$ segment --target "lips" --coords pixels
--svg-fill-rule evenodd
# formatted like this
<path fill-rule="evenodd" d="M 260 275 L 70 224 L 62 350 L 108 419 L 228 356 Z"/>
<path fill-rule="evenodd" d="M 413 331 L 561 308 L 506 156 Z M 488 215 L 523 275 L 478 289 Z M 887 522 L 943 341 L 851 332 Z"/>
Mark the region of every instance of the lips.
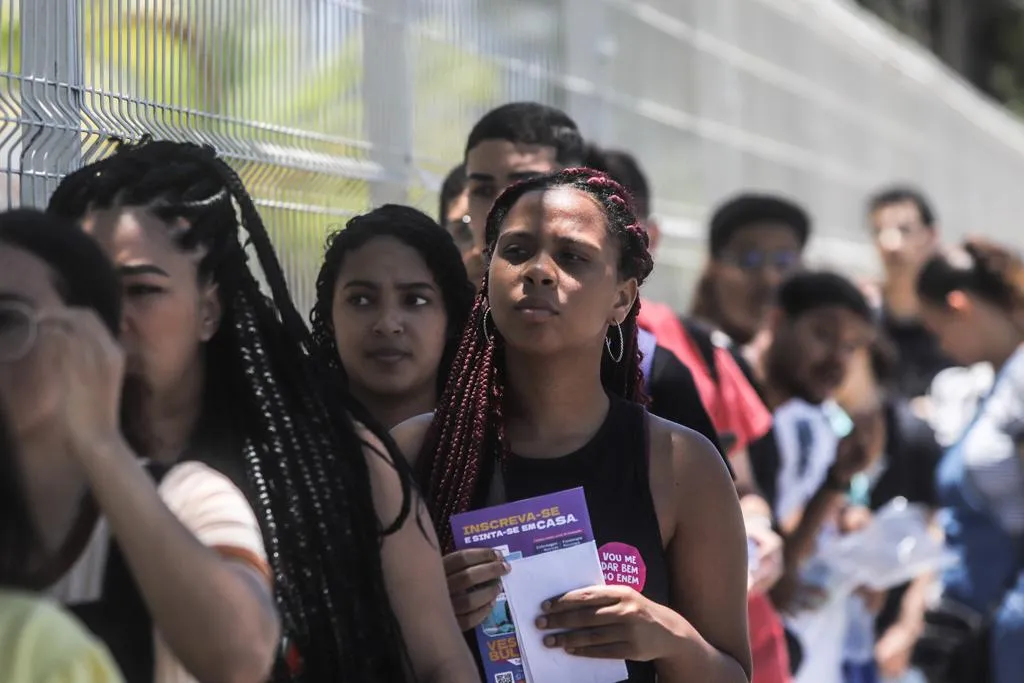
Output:
<path fill-rule="evenodd" d="M 518 311 L 538 314 L 557 315 L 558 311 L 556 307 L 546 300 L 534 297 L 527 297 L 515 304 L 514 308 Z"/>
<path fill-rule="evenodd" d="M 365 355 L 369 359 L 387 363 L 392 362 L 396 362 L 404 359 L 410 357 L 410 353 L 401 349 L 389 348 L 382 348 L 369 351 Z"/>

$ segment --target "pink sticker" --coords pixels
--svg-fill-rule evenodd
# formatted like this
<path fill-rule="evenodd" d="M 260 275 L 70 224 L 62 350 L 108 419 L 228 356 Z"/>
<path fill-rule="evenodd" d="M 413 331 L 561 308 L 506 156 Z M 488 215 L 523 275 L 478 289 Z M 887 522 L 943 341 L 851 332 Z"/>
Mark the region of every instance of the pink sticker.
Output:
<path fill-rule="evenodd" d="M 645 586 L 647 569 L 642 556 L 635 547 L 623 543 L 614 542 L 603 545 L 598 551 L 599 557 L 606 584 L 610 585 L 627 586 L 641 592 Z"/>

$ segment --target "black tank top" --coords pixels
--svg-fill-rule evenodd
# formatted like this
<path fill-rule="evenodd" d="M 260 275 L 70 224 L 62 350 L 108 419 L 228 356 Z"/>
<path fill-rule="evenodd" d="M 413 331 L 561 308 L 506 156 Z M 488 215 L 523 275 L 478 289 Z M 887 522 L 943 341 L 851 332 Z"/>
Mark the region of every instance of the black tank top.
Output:
<path fill-rule="evenodd" d="M 504 470 L 505 498 L 511 502 L 578 487 L 584 488 L 593 530 L 607 583 L 631 586 L 656 603 L 669 606 L 669 574 L 650 486 L 648 463 L 648 442 L 646 410 L 639 405 L 613 396 L 607 417 L 591 441 L 573 453 L 555 459 L 529 459 L 512 455 Z M 627 662 L 630 683 L 653 683 L 656 679 L 653 663 Z"/>

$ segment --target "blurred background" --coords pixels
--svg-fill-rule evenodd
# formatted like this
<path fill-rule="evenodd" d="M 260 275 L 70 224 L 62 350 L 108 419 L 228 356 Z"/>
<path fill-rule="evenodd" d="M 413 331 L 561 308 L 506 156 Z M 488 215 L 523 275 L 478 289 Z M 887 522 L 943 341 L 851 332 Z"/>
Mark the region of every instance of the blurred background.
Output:
<path fill-rule="evenodd" d="M 110 151 L 109 136 L 136 137 L 142 134 L 213 142 L 240 169 L 272 228 L 301 310 L 308 308 L 324 235 L 350 216 L 384 200 L 413 203 L 434 215 L 439 182 L 462 155 L 466 135 L 477 118 L 497 104 L 516 99 L 540 100 L 565 109 L 595 143 L 634 151 L 655 185 L 654 209 L 667 233 L 649 296 L 683 306 L 703 259 L 702 222 L 713 205 L 740 188 L 761 188 L 793 196 L 813 212 L 818 234 L 811 260 L 867 275 L 876 269 L 862 202 L 875 187 L 895 181 L 912 181 L 935 200 L 945 239 L 976 231 L 1020 247 L 1024 241 L 1018 222 L 1024 211 L 1024 129 L 1014 112 L 1024 112 L 1024 2 L 1003 0 L 334 0 L 0 0 L 0 194 L 7 205 L 42 205 L 63 173 Z"/>

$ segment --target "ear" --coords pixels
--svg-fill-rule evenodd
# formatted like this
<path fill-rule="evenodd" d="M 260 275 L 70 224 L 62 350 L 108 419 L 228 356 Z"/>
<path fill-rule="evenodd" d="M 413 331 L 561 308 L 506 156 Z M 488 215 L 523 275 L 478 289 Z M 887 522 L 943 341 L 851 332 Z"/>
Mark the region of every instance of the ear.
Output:
<path fill-rule="evenodd" d="M 649 250 L 652 255 L 654 254 L 660 242 L 661 232 L 659 223 L 655 218 L 651 217 L 645 222 L 645 226 L 649 239 Z"/>
<path fill-rule="evenodd" d="M 636 278 L 630 278 L 620 283 L 613 306 L 612 317 L 608 324 L 621 324 L 626 318 L 637 299 L 639 290 Z"/>
<path fill-rule="evenodd" d="M 219 287 L 216 283 L 210 282 L 201 286 L 199 306 L 199 331 L 200 341 L 207 342 L 215 335 L 219 328 L 223 314 L 223 308 L 219 295 Z"/>

